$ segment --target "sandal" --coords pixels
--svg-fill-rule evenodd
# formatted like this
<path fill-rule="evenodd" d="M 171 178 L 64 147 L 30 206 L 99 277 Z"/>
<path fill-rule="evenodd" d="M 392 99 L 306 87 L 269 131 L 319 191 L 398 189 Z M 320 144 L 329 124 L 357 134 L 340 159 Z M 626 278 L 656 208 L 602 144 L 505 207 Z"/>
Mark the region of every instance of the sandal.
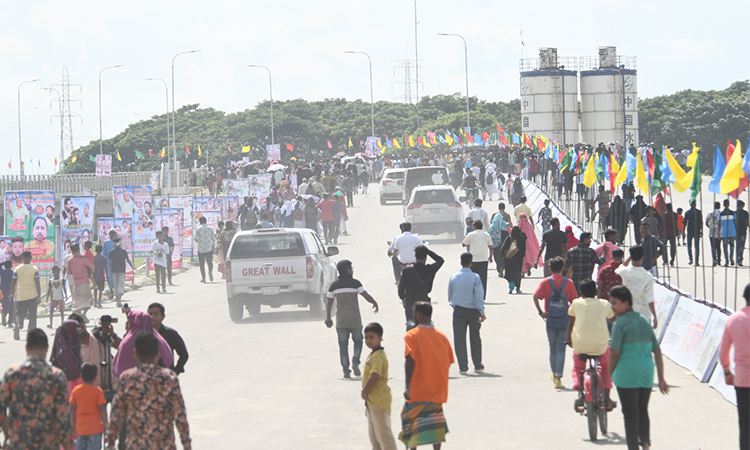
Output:
<path fill-rule="evenodd" d="M 610 400 L 611 406 L 606 408 L 607 412 L 610 412 L 614 410 L 617 406 L 617 402 L 613 400 Z"/>

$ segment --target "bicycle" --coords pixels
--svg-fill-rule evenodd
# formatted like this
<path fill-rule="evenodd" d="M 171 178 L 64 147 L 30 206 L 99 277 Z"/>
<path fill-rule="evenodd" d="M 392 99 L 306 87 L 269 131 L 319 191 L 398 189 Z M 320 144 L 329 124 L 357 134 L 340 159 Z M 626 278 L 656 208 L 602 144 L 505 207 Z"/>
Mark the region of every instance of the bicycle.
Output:
<path fill-rule="evenodd" d="M 465 188 L 464 189 L 466 196 L 466 200 L 467 204 L 469 207 L 473 207 L 475 200 L 479 197 L 477 197 L 479 189 L 478 187 L 468 188 L 469 187 Z"/>
<path fill-rule="evenodd" d="M 597 441 L 597 420 L 599 429 L 603 435 L 607 435 L 607 407 L 603 389 L 600 381 L 599 370 L 600 368 L 598 360 L 599 356 L 581 354 L 576 356 L 580 358 L 585 362 L 588 361 L 588 367 L 581 372 L 579 392 L 583 398 L 583 405 L 576 400 L 575 408 L 576 412 L 587 416 L 590 441 Z"/>

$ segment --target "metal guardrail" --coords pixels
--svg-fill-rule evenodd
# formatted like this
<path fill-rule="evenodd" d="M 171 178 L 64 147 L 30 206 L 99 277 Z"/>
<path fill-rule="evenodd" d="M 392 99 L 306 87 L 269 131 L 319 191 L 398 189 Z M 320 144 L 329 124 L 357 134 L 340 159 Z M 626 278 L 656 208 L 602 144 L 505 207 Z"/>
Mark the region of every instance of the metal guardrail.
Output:
<path fill-rule="evenodd" d="M 59 195 L 81 195 L 84 188 L 97 193 L 101 197 L 111 197 L 113 186 L 149 185 L 151 172 L 116 172 L 107 177 L 98 177 L 93 173 L 62 174 L 48 175 L 27 175 L 23 177 L 16 175 L 0 176 L 0 192 L 19 190 L 41 190 L 54 191 Z M 187 180 L 189 170 L 181 169 L 181 179 Z"/>

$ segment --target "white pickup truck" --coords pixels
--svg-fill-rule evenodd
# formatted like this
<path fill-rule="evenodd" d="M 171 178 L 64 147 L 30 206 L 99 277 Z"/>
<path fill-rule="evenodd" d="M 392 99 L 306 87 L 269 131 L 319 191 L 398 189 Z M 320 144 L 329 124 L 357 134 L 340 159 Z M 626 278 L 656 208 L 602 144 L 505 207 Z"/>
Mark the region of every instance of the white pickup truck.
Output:
<path fill-rule="evenodd" d="M 243 308 L 247 309 L 250 315 L 260 314 L 261 304 L 277 308 L 283 305 L 298 305 L 302 307 L 310 307 L 311 312 L 322 315 L 325 311 L 326 296 L 329 285 L 336 277 L 336 262 L 330 257 L 339 253 L 338 247 L 324 247 L 316 232 L 308 229 L 262 229 L 238 232 L 233 239 L 227 253 L 225 272 L 229 314 L 232 321 L 240 321 L 243 317 Z"/>

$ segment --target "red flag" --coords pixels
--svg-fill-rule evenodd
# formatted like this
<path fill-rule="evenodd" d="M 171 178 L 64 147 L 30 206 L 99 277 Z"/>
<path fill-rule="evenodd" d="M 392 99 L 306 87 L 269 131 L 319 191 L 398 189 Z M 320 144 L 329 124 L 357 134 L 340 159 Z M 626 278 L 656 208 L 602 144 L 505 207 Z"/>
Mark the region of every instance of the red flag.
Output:
<path fill-rule="evenodd" d="M 231 153 L 232 151 L 231 150 L 231 146 L 228 146 L 228 152 Z"/>
<path fill-rule="evenodd" d="M 11 158 L 8 164 L 8 167 L 11 168 L 12 168 L 12 158 Z"/>
<path fill-rule="evenodd" d="M 730 192 L 729 195 L 736 199 L 737 199 L 742 192 L 747 188 L 750 183 L 750 181 L 748 178 L 748 174 L 744 173 L 743 177 L 740 180 L 739 187 L 735 190 Z M 734 152 L 736 148 L 732 142 L 728 141 L 726 160 L 729 161 Z"/>
<path fill-rule="evenodd" d="M 498 132 L 500 133 L 504 133 L 504 131 L 502 127 L 498 124 L 497 127 Z"/>
<path fill-rule="evenodd" d="M 532 142 L 530 136 L 524 133 L 523 136 L 523 141 L 524 145 L 528 147 L 528 148 L 532 148 Z"/>
<path fill-rule="evenodd" d="M 364 148 L 363 142 L 361 139 L 359 142 L 360 147 L 363 148 Z"/>
<path fill-rule="evenodd" d="M 462 140 L 462 134 L 461 132 L 458 136 L 458 140 L 460 145 L 464 145 L 463 141 Z"/>
<path fill-rule="evenodd" d="M 421 146 L 424 145 L 424 141 L 422 137 L 418 137 L 417 140 L 417 144 Z"/>
<path fill-rule="evenodd" d="M 293 152 L 294 150 L 294 148 L 292 144 L 287 142 L 286 147 L 288 150 Z"/>
<path fill-rule="evenodd" d="M 469 134 L 466 134 L 465 136 L 469 144 L 470 143 L 474 143 L 474 137 Z"/>
<path fill-rule="evenodd" d="M 189 155 L 190 155 L 189 147 L 187 145 L 186 147 L 186 154 Z"/>
<path fill-rule="evenodd" d="M 152 157 L 153 156 L 152 151 L 153 150 L 149 149 L 149 156 Z"/>
<path fill-rule="evenodd" d="M 328 148 L 331 149 L 332 147 L 332 145 L 330 141 L 328 139 L 327 144 Z"/>
<path fill-rule="evenodd" d="M 538 151 L 543 152 L 545 147 L 545 144 L 543 139 L 539 137 L 537 137 L 536 142 Z"/>
<path fill-rule="evenodd" d="M 482 134 L 482 139 L 485 141 L 489 141 L 490 139 L 490 137 L 488 133 L 484 132 Z"/>
<path fill-rule="evenodd" d="M 54 165 L 57 166 L 58 164 L 58 162 L 55 156 L 54 161 Z"/>

